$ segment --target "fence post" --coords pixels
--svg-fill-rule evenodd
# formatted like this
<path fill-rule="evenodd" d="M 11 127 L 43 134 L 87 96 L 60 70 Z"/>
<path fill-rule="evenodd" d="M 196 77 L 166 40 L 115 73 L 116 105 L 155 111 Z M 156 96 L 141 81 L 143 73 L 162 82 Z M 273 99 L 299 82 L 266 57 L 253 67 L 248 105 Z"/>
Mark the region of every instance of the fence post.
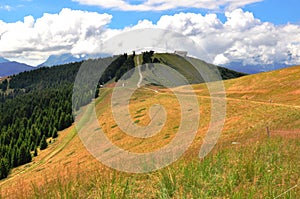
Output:
<path fill-rule="evenodd" d="M 267 126 L 267 129 L 266 127 L 268 137 L 270 137 L 270 133 L 269 126 Z"/>

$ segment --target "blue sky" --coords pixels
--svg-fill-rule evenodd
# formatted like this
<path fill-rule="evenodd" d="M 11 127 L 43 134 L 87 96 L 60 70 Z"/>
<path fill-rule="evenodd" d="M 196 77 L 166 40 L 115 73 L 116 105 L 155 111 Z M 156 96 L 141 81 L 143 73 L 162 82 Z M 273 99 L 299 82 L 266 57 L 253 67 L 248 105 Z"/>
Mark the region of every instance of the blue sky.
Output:
<path fill-rule="evenodd" d="M 157 28 L 175 31 L 193 39 L 207 51 L 213 63 L 222 65 L 238 61 L 245 65 L 250 64 L 268 65 L 273 64 L 284 64 L 291 65 L 300 64 L 300 14 L 298 10 L 300 4 L 300 0 L 216 0 L 132 0 L 0 0 L 0 56 L 15 61 L 23 62 L 32 65 L 37 65 L 43 62 L 51 55 L 57 55 L 65 53 L 71 53 L 77 56 L 87 54 L 103 53 L 96 44 L 115 35 L 139 28 Z"/>
<path fill-rule="evenodd" d="M 1 0 L 0 5 L 0 20 L 7 22 L 15 22 L 22 19 L 26 16 L 31 15 L 35 18 L 39 18 L 45 13 L 58 13 L 63 8 L 67 8 L 91 11 L 102 13 L 107 13 L 113 15 L 113 19 L 109 25 L 112 28 L 123 28 L 135 24 L 142 19 L 146 19 L 155 22 L 163 15 L 172 15 L 179 12 L 195 12 L 204 14 L 213 12 L 217 13 L 220 19 L 224 21 L 224 13 L 221 11 L 215 11 L 196 8 L 179 8 L 171 10 L 157 11 L 119 11 L 115 9 L 108 9 L 97 6 L 91 6 L 79 4 L 78 2 L 74 2 L 70 0 Z M 253 12 L 255 17 L 259 19 L 277 24 L 295 23 L 300 24 L 300 16 L 299 12 L 300 4 L 300 0 L 265 0 L 263 1 L 244 6 L 244 10 Z"/>

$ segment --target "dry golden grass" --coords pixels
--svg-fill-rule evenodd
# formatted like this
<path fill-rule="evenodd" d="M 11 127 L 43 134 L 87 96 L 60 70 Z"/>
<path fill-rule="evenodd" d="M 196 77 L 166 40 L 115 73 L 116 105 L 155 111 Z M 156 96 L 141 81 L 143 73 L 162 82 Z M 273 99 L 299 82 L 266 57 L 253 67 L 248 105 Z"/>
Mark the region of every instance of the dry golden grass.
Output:
<path fill-rule="evenodd" d="M 267 137 L 266 132 L 267 125 L 271 130 L 271 136 L 280 136 L 286 139 L 299 139 L 300 119 L 300 92 L 299 88 L 300 82 L 300 66 L 286 69 L 224 81 L 227 97 L 227 112 L 225 124 L 219 141 L 212 154 L 218 153 L 218 149 L 235 150 L 247 145 L 254 145 Z M 34 187 L 49 187 L 48 185 L 62 179 L 64 185 L 76 179 L 80 173 L 81 185 L 89 181 L 89 176 L 96 172 L 103 176 L 103 180 L 110 181 L 114 172 L 121 179 L 125 176 L 130 176 L 136 180 L 141 192 L 137 191 L 137 196 L 146 196 L 141 193 L 148 193 L 147 197 L 156 198 L 154 191 L 149 189 L 155 189 L 155 186 L 145 186 L 144 183 L 158 183 L 161 179 L 158 174 L 150 177 L 146 174 L 137 177 L 133 175 L 116 172 L 106 167 L 93 158 L 83 145 L 75 130 L 73 126 L 59 133 L 58 138 L 28 164 L 14 169 L 7 179 L 0 181 L 2 198 L 23 198 L 32 194 Z M 112 116 L 110 104 L 111 93 L 113 88 L 105 88 L 103 94 L 97 101 L 96 109 L 101 127 L 112 142 L 120 147 L 133 152 L 143 153 L 153 151 L 169 143 L 176 134 L 180 119 L 180 111 L 177 99 L 169 89 L 163 88 L 151 87 L 160 92 L 156 93 L 151 90 L 142 88 L 137 90 L 131 98 L 130 111 L 132 122 L 139 120 L 138 125 L 146 126 L 150 121 L 148 113 L 150 107 L 154 104 L 160 104 L 164 106 L 168 115 L 166 124 L 160 133 L 148 139 L 136 138 L 127 135 L 118 128 Z M 195 140 L 182 159 L 188 162 L 197 159 L 198 153 L 210 121 L 210 110 L 211 104 L 206 85 L 193 85 L 199 101 L 201 115 L 199 128 Z M 183 87 L 175 88 L 184 95 L 191 95 Z M 241 143 L 233 146 L 232 142 Z M 94 196 L 99 195 L 95 189 Z"/>

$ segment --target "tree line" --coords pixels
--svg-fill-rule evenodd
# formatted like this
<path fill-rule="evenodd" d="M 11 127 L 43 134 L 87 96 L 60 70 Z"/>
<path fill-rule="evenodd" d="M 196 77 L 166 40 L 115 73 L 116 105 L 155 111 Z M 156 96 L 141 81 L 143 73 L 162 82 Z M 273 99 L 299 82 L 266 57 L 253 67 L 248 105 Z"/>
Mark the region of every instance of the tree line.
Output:
<path fill-rule="evenodd" d="M 57 137 L 59 131 L 71 126 L 74 120 L 72 113 L 74 109 L 78 109 L 82 106 L 87 104 L 94 98 L 97 87 L 90 87 L 89 76 L 96 70 L 103 70 L 103 74 L 99 79 L 98 85 L 107 83 L 111 80 L 117 81 L 128 71 L 134 68 L 134 55 L 123 54 L 119 56 L 101 59 L 95 59 L 82 62 L 78 62 L 51 67 L 44 67 L 14 75 L 6 79 L 0 83 L 0 175 L 0 179 L 7 177 L 11 168 L 28 163 L 32 160 L 32 157 L 38 155 L 38 150 L 46 149 L 48 144 L 47 139 Z M 80 67 L 86 67 L 86 77 L 80 77 L 85 80 L 78 95 L 72 97 L 75 79 Z M 105 63 L 110 63 L 106 69 L 103 65 Z"/>
<path fill-rule="evenodd" d="M 8 175 L 11 168 L 30 162 L 33 155 L 36 156 L 39 148 L 42 150 L 46 148 L 48 143 L 46 139 L 51 137 L 55 138 L 58 136 L 57 132 L 70 126 L 73 122 L 71 98 L 73 85 L 72 84 L 72 77 L 64 78 L 69 75 L 70 69 L 63 72 L 64 66 L 60 70 L 58 66 L 57 68 L 45 68 L 11 77 L 9 83 L 5 82 L 6 88 L 1 83 L 0 120 L 0 179 L 4 178 Z M 68 65 L 75 71 L 77 65 Z"/>

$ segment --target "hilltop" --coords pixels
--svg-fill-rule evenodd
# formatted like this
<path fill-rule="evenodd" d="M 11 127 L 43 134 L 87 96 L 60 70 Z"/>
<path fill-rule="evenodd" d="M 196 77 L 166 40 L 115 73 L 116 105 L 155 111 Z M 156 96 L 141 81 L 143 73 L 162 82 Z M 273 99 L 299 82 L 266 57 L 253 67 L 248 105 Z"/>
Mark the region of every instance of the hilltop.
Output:
<path fill-rule="evenodd" d="M 130 55 L 124 54 L 115 59 L 105 71 L 101 79 L 100 78 L 100 83 L 104 84 L 108 82 L 117 81 L 121 78 L 122 75 L 131 70 L 137 65 L 137 60 L 139 60 L 139 65 L 146 64 L 146 63 L 152 65 L 156 64 L 160 64 L 168 66 L 178 72 L 182 75 L 187 79 L 188 83 L 193 84 L 202 83 L 206 81 L 201 76 L 205 74 L 200 74 L 198 70 L 202 70 L 206 72 L 211 72 L 218 76 L 223 80 L 235 78 L 247 75 L 246 74 L 227 69 L 222 67 L 207 63 L 199 59 L 195 59 L 198 65 L 194 66 L 185 58 L 176 54 L 168 53 L 155 53 L 153 50 L 148 52 L 144 52 L 139 55 Z M 93 65 L 92 61 L 90 65 Z"/>
<path fill-rule="evenodd" d="M 227 108 L 226 122 L 219 140 L 213 151 L 203 160 L 198 160 L 198 152 L 210 121 L 210 111 L 211 101 L 205 84 L 193 84 L 200 106 L 201 119 L 199 129 L 192 145 L 180 160 L 163 170 L 147 174 L 127 174 L 109 169 L 94 159 L 85 148 L 79 138 L 73 125 L 65 130 L 58 133 L 59 137 L 53 140 L 47 149 L 43 151 L 28 164 L 14 169 L 7 179 L 1 181 L 2 192 L 4 196 L 19 197 L 31 195 L 36 198 L 55 197 L 131 197 L 221 197 L 253 198 L 266 197 L 273 198 L 299 183 L 299 164 L 300 102 L 299 94 L 300 76 L 300 66 L 242 77 L 225 81 Z M 158 86 L 151 85 L 138 89 L 131 98 L 130 111 L 133 122 L 143 125 L 147 125 L 150 119 L 147 113 L 153 104 L 163 104 L 168 114 L 168 120 L 162 132 L 148 139 L 140 139 L 126 136 L 115 123 L 110 110 L 110 103 L 113 87 L 101 88 L 99 96 L 95 101 L 100 126 L 114 143 L 122 148 L 135 152 L 148 152 L 158 149 L 171 141 L 177 132 L 178 126 L 179 105 L 173 93 L 168 89 Z M 189 95 L 184 85 L 175 88 L 184 95 Z M 293 189 L 288 194 L 293 198 L 300 194 L 299 189 Z M 157 54 L 157 59 L 163 59 L 167 62 L 172 62 L 162 55 Z M 270 138 L 267 134 L 266 127 L 270 130 Z"/>

